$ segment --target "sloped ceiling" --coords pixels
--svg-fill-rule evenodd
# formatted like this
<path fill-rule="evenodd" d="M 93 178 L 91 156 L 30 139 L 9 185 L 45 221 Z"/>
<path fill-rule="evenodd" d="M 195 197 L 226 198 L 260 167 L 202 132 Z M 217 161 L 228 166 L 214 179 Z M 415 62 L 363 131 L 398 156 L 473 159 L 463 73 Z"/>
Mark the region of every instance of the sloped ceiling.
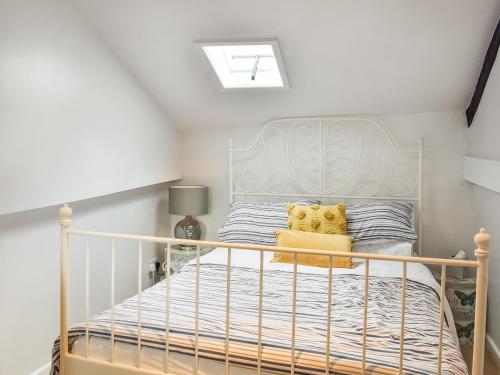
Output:
<path fill-rule="evenodd" d="M 465 108 L 474 88 L 485 52 L 500 13 L 500 1 L 494 0 L 251 0 L 74 0 L 79 9 L 168 113 L 176 125 L 183 130 L 213 127 L 254 125 L 275 117 L 364 113 L 381 114 L 412 113 Z M 218 88 L 208 65 L 194 41 L 202 39 L 250 39 L 254 38 L 278 38 L 291 85 L 290 90 L 224 92 Z"/>

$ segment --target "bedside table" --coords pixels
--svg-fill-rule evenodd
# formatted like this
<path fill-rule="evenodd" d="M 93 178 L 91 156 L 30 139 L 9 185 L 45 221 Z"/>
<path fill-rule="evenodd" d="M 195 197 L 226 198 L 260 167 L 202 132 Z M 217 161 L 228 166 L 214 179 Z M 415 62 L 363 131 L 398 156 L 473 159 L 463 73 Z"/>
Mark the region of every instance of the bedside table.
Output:
<path fill-rule="evenodd" d="M 461 346 L 468 347 L 472 345 L 473 341 L 474 320 L 476 291 L 476 277 L 465 277 L 447 276 L 445 284 L 445 293 L 451 308 L 455 322 L 457 333 Z M 434 276 L 440 284 L 440 273 L 435 273 Z"/>
<path fill-rule="evenodd" d="M 196 248 L 192 249 L 184 249 L 179 245 L 172 245 L 170 251 L 170 273 L 173 274 L 179 271 L 181 268 L 192 260 L 196 258 L 197 254 Z M 201 247 L 200 250 L 200 257 L 208 253 L 214 249 L 211 247 Z M 166 262 L 162 262 L 162 270 L 165 271 Z"/>

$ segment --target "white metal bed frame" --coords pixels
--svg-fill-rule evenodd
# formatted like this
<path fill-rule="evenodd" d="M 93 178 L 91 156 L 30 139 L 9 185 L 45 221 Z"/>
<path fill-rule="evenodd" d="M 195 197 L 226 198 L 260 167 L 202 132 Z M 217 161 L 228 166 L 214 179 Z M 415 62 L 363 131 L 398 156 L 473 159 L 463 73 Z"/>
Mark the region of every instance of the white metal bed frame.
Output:
<path fill-rule="evenodd" d="M 271 121 L 262 128 L 253 143 L 243 148 L 233 148 L 233 142 L 229 140 L 229 199 L 231 203 L 239 198 L 264 197 L 277 199 L 284 198 L 310 198 L 363 201 L 386 200 L 398 200 L 414 202 L 416 206 L 414 219 L 418 233 L 417 252 L 418 256 L 423 256 L 423 139 L 418 137 L 414 147 L 406 148 L 400 146 L 381 123 L 369 118 L 347 117 L 309 117 L 305 118 L 284 118 Z M 374 157 L 372 165 L 362 166 L 363 157 Z M 280 166 L 273 166 L 271 162 L 280 156 L 284 156 Z M 328 176 L 337 173 L 336 178 L 328 180 Z M 316 178 L 315 185 L 310 183 L 310 177 Z M 391 157 L 383 159 L 384 154 Z M 361 176 L 362 182 L 356 181 Z"/>
<path fill-rule="evenodd" d="M 298 254 L 326 255 L 330 258 L 329 279 L 332 280 L 332 265 L 334 257 L 348 257 L 365 260 L 364 298 L 362 350 L 362 357 L 359 367 L 359 374 L 366 374 L 367 316 L 369 290 L 368 283 L 371 260 L 402 262 L 400 349 L 398 373 L 403 374 L 404 355 L 406 276 L 407 264 L 412 263 L 441 266 L 440 312 L 437 374 L 441 374 L 445 295 L 445 284 L 447 267 L 468 267 L 477 269 L 476 302 L 472 375 L 482 375 L 484 359 L 489 246 L 492 237 L 483 229 L 474 236 L 476 260 L 462 260 L 355 253 L 332 253 L 327 251 L 308 249 L 282 248 L 256 245 L 184 240 L 170 238 L 90 231 L 70 228 L 72 210 L 67 204 L 59 210 L 59 222 L 61 227 L 60 324 L 60 372 L 64 375 L 82 375 L 86 374 L 105 375 L 169 374 L 169 341 L 173 339 L 169 334 L 170 313 L 169 309 L 170 293 L 170 251 L 173 244 L 185 244 L 197 247 L 196 270 L 196 297 L 194 339 L 194 359 L 193 374 L 198 374 L 199 322 L 200 247 L 218 247 L 227 249 L 227 271 L 225 333 L 225 373 L 229 375 L 231 343 L 229 339 L 230 321 L 231 261 L 231 249 L 260 252 L 258 331 L 256 368 L 261 375 L 264 349 L 262 342 L 263 266 L 264 252 L 280 251 L 294 254 L 296 262 Z M 68 261 L 70 236 L 110 238 L 111 262 L 111 296 L 110 300 L 111 314 L 111 361 L 103 361 L 70 353 L 68 347 L 68 288 L 69 266 Z M 166 338 L 163 370 L 152 370 L 141 368 L 141 342 L 142 254 L 143 244 L 147 242 L 166 245 L 165 251 L 166 269 Z M 136 367 L 120 364 L 115 361 L 114 309 L 115 301 L 115 239 L 125 239 L 138 242 L 138 339 L 137 347 L 138 359 Z M 409 196 L 384 197 L 379 195 L 380 186 L 373 195 L 334 195 L 328 187 L 329 182 L 320 177 L 319 194 L 313 192 L 297 193 L 273 190 L 269 192 L 258 190 L 244 192 L 235 170 L 241 162 L 237 155 L 252 150 L 269 130 L 283 136 L 277 122 L 272 122 L 262 130 L 257 141 L 249 148 L 237 150 L 230 147 L 230 192 L 231 202 L 237 196 L 308 197 L 370 199 L 405 199 Z M 293 276 L 291 341 L 290 360 L 291 375 L 295 373 L 295 367 L 300 359 L 296 355 L 295 325 L 297 282 L 297 265 L 295 261 Z M 89 281 L 90 275 L 89 248 L 87 240 L 86 256 L 85 293 L 86 326 L 85 343 L 88 350 L 89 340 Z M 330 320 L 331 308 L 328 308 L 326 328 L 327 336 L 324 361 L 319 371 L 328 374 L 336 369 L 336 364 L 330 361 Z M 417 196 L 412 198 L 421 208 L 422 144 L 419 140 L 417 151 L 418 179 L 416 187 L 411 192 Z M 333 119 L 301 119 L 302 125 L 298 125 L 302 130 L 305 123 L 314 134 L 314 127 L 319 125 L 320 143 L 324 144 L 322 134 L 325 129 L 325 122 Z M 388 135 L 381 125 L 369 120 L 347 118 L 338 120 L 348 128 L 353 126 L 350 121 L 366 121 L 367 126 Z M 294 167 L 281 176 L 293 178 Z M 322 166 L 325 162 L 325 158 L 315 159 Z M 284 119 L 282 125 L 298 119 Z M 351 180 L 356 172 L 351 172 L 346 175 Z M 331 281 L 327 299 L 331 301 Z M 292 142 L 290 137 L 285 135 L 286 142 Z M 421 218 L 419 214 L 420 232 L 422 231 Z M 325 155 L 322 147 L 319 155 Z M 396 145 L 391 139 L 392 147 Z"/>

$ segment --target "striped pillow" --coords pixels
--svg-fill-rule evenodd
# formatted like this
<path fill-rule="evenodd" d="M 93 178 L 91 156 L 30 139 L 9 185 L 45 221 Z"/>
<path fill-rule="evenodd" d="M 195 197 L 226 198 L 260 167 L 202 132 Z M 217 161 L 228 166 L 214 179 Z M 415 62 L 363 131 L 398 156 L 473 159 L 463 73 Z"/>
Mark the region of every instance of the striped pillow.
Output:
<path fill-rule="evenodd" d="M 346 213 L 347 229 L 347 233 L 355 238 L 356 242 L 366 242 L 380 240 L 401 240 L 414 242 L 417 238 L 413 223 L 413 206 L 412 202 L 388 201 L 386 202 L 381 202 L 364 204 L 348 205 Z"/>
<path fill-rule="evenodd" d="M 231 204 L 224 226 L 218 232 L 218 239 L 222 242 L 226 242 L 261 245 L 268 246 L 275 246 L 276 242 L 275 230 L 280 229 L 287 229 L 288 221 L 287 203 L 279 203 L 261 202 L 257 203 L 239 202 Z M 293 202 L 298 205 L 303 205 L 320 204 L 319 200 L 306 200 Z"/>

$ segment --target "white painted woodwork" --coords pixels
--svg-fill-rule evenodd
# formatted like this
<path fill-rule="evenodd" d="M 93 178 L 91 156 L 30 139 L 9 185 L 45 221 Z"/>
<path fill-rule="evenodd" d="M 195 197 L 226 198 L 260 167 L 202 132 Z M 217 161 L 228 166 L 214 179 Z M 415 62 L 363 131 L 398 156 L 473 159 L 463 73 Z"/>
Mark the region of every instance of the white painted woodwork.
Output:
<path fill-rule="evenodd" d="M 495 192 L 500 194 L 500 161 L 478 158 L 469 156 L 464 158 L 464 179 L 472 183 L 481 187 Z"/>

